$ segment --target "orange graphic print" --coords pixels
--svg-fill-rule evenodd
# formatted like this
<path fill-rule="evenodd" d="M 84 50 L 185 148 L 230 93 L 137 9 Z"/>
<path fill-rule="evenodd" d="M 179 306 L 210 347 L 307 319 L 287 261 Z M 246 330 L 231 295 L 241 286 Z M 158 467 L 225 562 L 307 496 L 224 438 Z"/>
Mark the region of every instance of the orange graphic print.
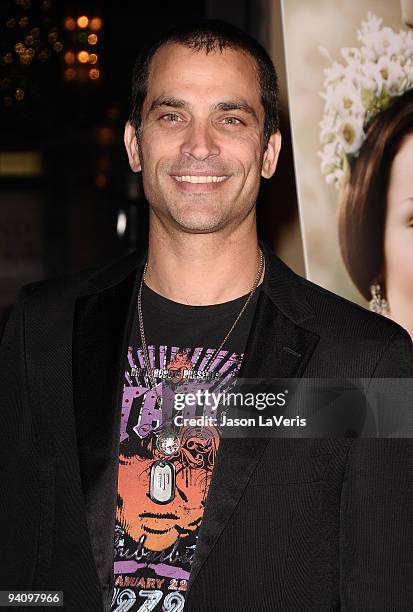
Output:
<path fill-rule="evenodd" d="M 116 518 L 119 525 L 137 542 L 144 535 L 145 548 L 154 551 L 162 551 L 173 545 L 178 538 L 183 538 L 196 530 L 200 525 L 219 442 L 218 432 L 212 427 L 204 427 L 201 433 L 200 429 L 188 428 L 182 434 L 182 445 L 178 452 L 168 458 L 174 463 L 176 471 L 176 496 L 169 504 L 159 505 L 151 500 L 149 494 L 149 483 L 150 467 L 153 462 L 164 457 L 158 451 L 152 438 L 144 452 L 128 457 L 121 453 L 119 459 L 118 490 L 119 501 L 116 510 Z"/>
<path fill-rule="evenodd" d="M 192 369 L 193 365 L 191 361 L 187 356 L 187 352 L 178 352 L 175 357 L 167 366 L 167 370 L 174 372 L 177 372 L 175 376 L 171 378 L 171 382 L 177 383 L 182 381 L 184 377 L 184 371 Z"/>

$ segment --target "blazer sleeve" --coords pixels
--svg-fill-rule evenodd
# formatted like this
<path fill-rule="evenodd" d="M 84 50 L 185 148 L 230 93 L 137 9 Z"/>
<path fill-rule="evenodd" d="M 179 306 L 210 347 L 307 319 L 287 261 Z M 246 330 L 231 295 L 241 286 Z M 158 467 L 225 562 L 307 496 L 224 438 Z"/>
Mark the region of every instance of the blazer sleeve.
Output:
<path fill-rule="evenodd" d="M 413 441 L 407 438 L 382 439 L 358 439 L 353 442 L 349 452 L 342 492 L 340 526 L 340 609 L 346 611 L 383 611 L 396 610 L 400 612 L 413 610 Z M 393 378 L 413 376 L 412 344 L 407 332 L 397 331 L 385 349 L 374 370 L 373 377 Z"/>
<path fill-rule="evenodd" d="M 23 588 L 30 584 L 37 553 L 38 507 L 38 480 L 35 421 L 28 399 L 25 358 L 24 305 L 23 293 L 21 293 L 17 303 L 10 315 L 5 329 L 0 347 L 0 535 L 1 539 L 0 554 L 0 587 L 6 588 L 15 586 Z M 22 559 L 26 559 L 24 572 Z"/>

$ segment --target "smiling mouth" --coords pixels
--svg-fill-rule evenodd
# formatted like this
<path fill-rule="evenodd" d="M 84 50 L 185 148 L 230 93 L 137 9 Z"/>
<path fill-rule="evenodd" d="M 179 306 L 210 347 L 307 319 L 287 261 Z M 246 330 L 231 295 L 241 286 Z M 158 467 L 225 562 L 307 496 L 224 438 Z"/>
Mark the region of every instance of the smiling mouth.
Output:
<path fill-rule="evenodd" d="M 197 184 L 204 183 L 218 183 L 225 180 L 229 177 L 225 175 L 224 176 L 208 175 L 209 176 L 201 175 L 173 175 L 173 178 L 178 182 L 184 182 Z"/>

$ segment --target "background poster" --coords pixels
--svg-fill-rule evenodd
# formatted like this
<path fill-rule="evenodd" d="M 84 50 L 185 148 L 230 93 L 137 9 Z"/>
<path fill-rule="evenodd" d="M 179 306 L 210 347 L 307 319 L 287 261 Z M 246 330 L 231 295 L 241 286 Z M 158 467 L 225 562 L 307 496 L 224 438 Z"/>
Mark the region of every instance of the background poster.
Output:
<path fill-rule="evenodd" d="M 388 26 L 397 33 L 402 29 L 409 31 L 409 27 L 403 21 L 401 4 L 399 0 L 343 0 L 338 7 L 329 0 L 283 0 L 283 9 L 286 62 L 293 143 L 302 234 L 304 242 L 306 270 L 308 278 L 334 292 L 365 306 L 367 302 L 351 281 L 343 262 L 339 246 L 337 212 L 340 191 L 332 184 L 327 184 L 320 170 L 320 122 L 323 116 L 324 101 L 320 94 L 324 89 L 325 69 L 331 65 L 326 52 L 319 49 L 324 46 L 333 61 L 344 62 L 341 48 L 360 47 L 361 43 L 356 36 L 362 21 L 366 21 L 369 12 L 382 19 L 382 26 Z"/>

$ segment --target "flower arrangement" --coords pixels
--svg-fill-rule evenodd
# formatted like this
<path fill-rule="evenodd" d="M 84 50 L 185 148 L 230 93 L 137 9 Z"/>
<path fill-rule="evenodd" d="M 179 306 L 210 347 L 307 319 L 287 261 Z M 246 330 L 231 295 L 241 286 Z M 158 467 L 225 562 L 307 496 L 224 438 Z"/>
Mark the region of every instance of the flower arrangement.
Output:
<path fill-rule="evenodd" d="M 320 137 L 322 149 L 319 153 L 321 161 L 321 170 L 327 182 L 339 188 L 349 170 L 351 159 L 358 156 L 361 147 L 366 137 L 366 130 L 373 117 L 388 108 L 394 98 L 413 88 L 413 32 L 401 30 L 397 34 L 389 27 L 382 27 L 382 20 L 369 12 L 366 21 L 362 22 L 357 34 L 361 44 L 360 48 L 341 48 L 341 54 L 346 63 L 334 62 L 325 48 L 320 47 L 320 51 L 330 60 L 331 66 L 325 69 L 324 91 L 320 93 L 325 102 L 323 119 L 320 123 Z"/>

